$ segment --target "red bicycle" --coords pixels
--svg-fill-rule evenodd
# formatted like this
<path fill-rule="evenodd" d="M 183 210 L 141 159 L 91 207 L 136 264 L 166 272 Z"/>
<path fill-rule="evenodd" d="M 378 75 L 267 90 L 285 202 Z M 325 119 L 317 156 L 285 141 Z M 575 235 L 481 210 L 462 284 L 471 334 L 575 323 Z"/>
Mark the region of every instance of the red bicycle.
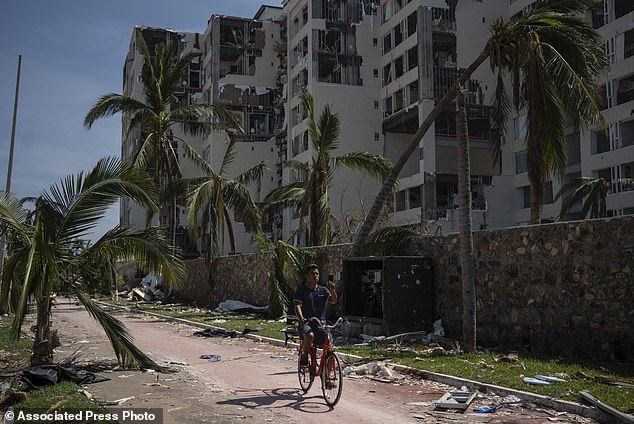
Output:
<path fill-rule="evenodd" d="M 341 324 L 344 318 L 340 317 L 333 326 L 327 325 L 322 326 L 325 332 L 325 340 L 321 350 L 321 355 L 318 363 L 317 353 L 317 349 L 313 343 L 310 349 L 310 353 L 308 359 L 308 365 L 301 365 L 302 340 L 300 339 L 298 355 L 298 374 L 300 386 L 304 393 L 308 392 L 312 385 L 315 377 L 321 377 L 322 390 L 325 401 L 330 407 L 334 407 L 338 402 L 342 394 L 343 382 L 343 377 L 340 359 L 336 353 L 331 334 L 331 330 Z M 316 320 L 321 325 L 323 324 L 315 317 L 310 320 Z"/>

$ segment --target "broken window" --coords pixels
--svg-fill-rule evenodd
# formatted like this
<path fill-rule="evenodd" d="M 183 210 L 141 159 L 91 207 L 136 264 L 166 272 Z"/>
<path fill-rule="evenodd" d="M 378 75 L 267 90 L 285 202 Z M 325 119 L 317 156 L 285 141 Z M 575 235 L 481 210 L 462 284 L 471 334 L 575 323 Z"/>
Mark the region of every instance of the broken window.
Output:
<path fill-rule="evenodd" d="M 408 85 L 407 90 L 408 88 L 408 105 L 415 103 L 419 100 L 418 80 L 415 81 Z"/>
<path fill-rule="evenodd" d="M 408 71 L 413 69 L 417 67 L 418 65 L 418 51 L 416 46 L 407 51 L 407 69 Z"/>
<path fill-rule="evenodd" d="M 403 56 L 399 56 L 394 62 L 395 74 L 395 78 L 400 78 L 403 74 Z"/>
<path fill-rule="evenodd" d="M 389 33 L 385 35 L 383 39 L 383 52 L 384 54 L 390 51 L 392 47 L 391 42 L 391 33 Z"/>
<path fill-rule="evenodd" d="M 392 63 L 388 63 L 390 64 L 385 65 L 383 69 L 383 84 L 384 86 L 389 84 L 392 80 L 392 71 L 391 73 L 392 67 Z"/>

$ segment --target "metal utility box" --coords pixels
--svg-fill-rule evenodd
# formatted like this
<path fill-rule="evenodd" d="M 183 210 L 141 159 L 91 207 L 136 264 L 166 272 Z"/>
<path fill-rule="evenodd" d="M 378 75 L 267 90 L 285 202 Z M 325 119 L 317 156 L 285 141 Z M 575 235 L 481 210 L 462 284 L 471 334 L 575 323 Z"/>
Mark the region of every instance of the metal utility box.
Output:
<path fill-rule="evenodd" d="M 434 306 L 433 291 L 434 277 L 431 258 L 405 256 L 390 256 L 388 257 L 368 257 L 343 259 L 343 271 L 344 315 L 363 323 L 374 323 L 380 328 L 374 331 L 382 332 L 384 336 L 419 330 L 433 331 Z M 368 333 L 365 327 L 359 331 Z"/>

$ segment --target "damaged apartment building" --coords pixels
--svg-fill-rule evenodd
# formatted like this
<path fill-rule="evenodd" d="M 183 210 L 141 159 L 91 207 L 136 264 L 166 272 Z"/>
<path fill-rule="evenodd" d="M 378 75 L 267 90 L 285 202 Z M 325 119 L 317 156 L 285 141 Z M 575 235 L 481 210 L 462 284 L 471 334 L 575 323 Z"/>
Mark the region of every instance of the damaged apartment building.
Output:
<path fill-rule="evenodd" d="M 462 72 L 480 52 L 488 34 L 488 26 L 504 9 L 506 2 L 501 0 L 472 1 L 448 0 L 388 0 L 381 2 L 382 81 L 381 96 L 385 142 L 385 156 L 395 162 L 409 143 L 413 135 L 435 105 L 449 90 Z M 400 186 L 395 201 L 392 222 L 396 225 L 433 222 L 438 230 L 450 232 L 458 230 L 457 211 L 457 164 L 455 104 L 449 104 L 420 141 L 418 154 L 412 155 L 400 174 Z M 505 172 L 506 160 L 493 162 L 489 137 L 489 120 L 490 104 L 495 84 L 490 72 L 483 66 L 465 83 L 470 143 L 472 207 L 475 229 L 495 221 L 495 226 L 513 225 L 512 214 L 512 197 L 498 196 L 491 189 L 493 179 L 500 190 L 512 195 L 512 189 L 504 190 L 498 177 Z"/>
<path fill-rule="evenodd" d="M 145 97 L 141 72 L 144 62 L 144 58 L 140 37 L 145 38 L 151 57 L 154 53 L 157 45 L 161 43 L 177 43 L 177 55 L 200 51 L 201 43 L 199 34 L 142 26 L 133 31 L 123 70 L 123 95 L 145 102 Z M 187 232 L 186 215 L 184 205 L 184 198 L 179 198 L 175 214 L 170 204 L 162 204 L 158 214 L 153 217 L 153 224 L 166 227 L 169 235 L 175 227 L 176 244 L 180 246 L 185 258 L 198 256 L 197 248 L 189 239 Z M 201 96 L 202 85 L 201 76 L 201 60 L 195 59 L 189 66 L 188 72 L 179 87 L 172 102 L 172 108 L 178 108 L 196 102 Z M 147 218 L 145 209 L 125 198 L 120 201 L 120 225 L 127 226 L 145 227 Z M 123 160 L 131 161 L 136 155 L 146 134 L 138 127 L 131 132 L 122 131 L 122 146 L 121 155 Z M 201 140 L 185 134 L 180 126 L 173 126 L 171 131 L 174 138 L 173 145 L 178 150 L 178 138 L 186 139 L 190 145 L 199 146 Z M 185 177 L 194 177 L 199 172 L 193 164 L 181 155 L 181 170 Z M 122 128 L 127 128 L 130 120 L 130 114 L 122 113 Z"/>
<path fill-rule="evenodd" d="M 225 104 L 240 121 L 245 131 L 237 144 L 237 154 L 229 172 L 234 177 L 264 160 L 270 169 L 258 185 L 250 188 L 254 200 L 259 203 L 274 187 L 298 181 L 304 177 L 283 164 L 287 159 L 310 163 L 313 154 L 308 131 L 307 115 L 298 96 L 305 89 L 313 95 L 316 117 L 328 103 L 341 120 L 341 131 L 335 156 L 353 151 L 368 151 L 396 161 L 424 119 L 483 48 L 489 34 L 489 26 L 498 16 L 509 20 L 530 9 L 535 0 L 423 0 L 281 0 L 281 7 L 263 5 L 253 18 L 212 15 L 201 35 L 149 28 L 142 29 L 152 44 L 162 40 L 179 39 L 179 53 L 196 48 L 203 56 L 191 65 L 189 75 L 175 101 Z M 634 88 L 634 7 L 630 0 L 603 0 L 587 16 L 602 37 L 613 67 L 603 81 L 603 113 L 610 131 L 606 134 L 596 127 L 584 133 L 568 133 L 568 172 L 565 181 L 552 180 L 546 187 L 543 219 L 557 220 L 560 204 L 553 199 L 562 184 L 577 176 L 602 177 L 612 182 L 607 201 L 610 216 L 634 213 Z M 487 66 L 480 66 L 466 84 L 471 166 L 472 217 L 474 228 L 494 228 L 526 224 L 529 217 L 529 189 L 524 138 L 524 116 L 517 112 L 508 126 L 507 142 L 496 162 L 491 152 L 489 114 L 496 81 Z M 432 230 L 447 232 L 458 231 L 455 105 L 448 106 L 427 132 L 401 172 L 399 190 L 390 211 L 388 225 L 433 224 Z M 354 222 L 363 219 L 381 186 L 376 180 L 342 168 L 335 169 L 329 191 L 335 243 L 352 241 Z M 268 238 L 302 243 L 295 233 L 299 225 L 298 216 L 289 210 L 265 218 L 263 228 Z M 216 171 L 220 167 L 228 142 L 227 132 L 219 130 L 193 142 Z M 143 58 L 133 36 L 124 71 L 124 94 L 142 96 L 140 73 Z M 231 216 L 240 252 L 254 251 L 256 247 L 237 216 Z M 121 224 L 144 224 L 145 216 L 124 201 L 121 210 Z M 124 137 L 122 155 L 128 159 L 138 146 L 139 133 Z M 185 233 L 184 210 L 180 205 L 176 225 L 181 235 Z M 160 223 L 171 223 L 168 212 L 161 211 Z M 580 218 L 578 207 L 569 217 Z M 196 171 L 188 165 L 188 175 Z"/>
<path fill-rule="evenodd" d="M 244 130 L 237 143 L 235 158 L 230 168 L 231 176 L 236 176 L 264 161 L 268 169 L 259 183 L 250 188 L 252 197 L 258 204 L 269 191 L 281 184 L 275 165 L 281 163 L 282 159 L 278 153 L 281 148 L 285 148 L 285 133 L 284 74 L 281 70 L 286 62 L 285 25 L 281 7 L 262 6 L 253 19 L 239 17 L 212 15 L 203 36 L 204 59 L 203 64 L 203 85 L 202 102 L 223 105 L 237 117 Z M 220 169 L 228 143 L 228 134 L 224 131 L 215 131 L 203 140 L 202 153 L 216 171 Z M 241 224 L 239 214 L 232 216 L 238 250 L 243 252 L 253 250 L 252 237 Z M 280 237 L 279 228 L 274 225 L 274 216 L 265 216 L 262 230 L 271 240 Z M 225 245 L 224 253 L 228 251 Z"/>
<path fill-rule="evenodd" d="M 378 1 L 342 0 L 284 0 L 282 6 L 288 25 L 287 101 L 288 118 L 287 131 L 288 145 L 287 155 L 289 159 L 310 163 L 313 153 L 308 132 L 307 116 L 299 97 L 301 90 L 306 90 L 313 95 L 316 119 L 326 104 L 330 104 L 333 111 L 339 115 L 341 126 L 338 147 L 332 155 L 339 155 L 354 151 L 366 151 L 382 155 L 381 116 L 377 95 L 380 88 L 379 66 L 380 50 L 377 35 L 379 30 Z M 380 187 L 378 181 L 343 168 L 337 168 L 332 176 L 329 194 L 331 210 L 334 217 L 334 242 L 349 242 L 352 236 L 350 222 L 361 217 L 365 206 L 371 204 Z M 288 210 L 283 217 L 283 238 L 301 242 L 295 232 L 298 227 L 298 219 Z M 299 181 L 303 176 L 289 169 L 284 169 L 283 174 L 283 184 Z"/>

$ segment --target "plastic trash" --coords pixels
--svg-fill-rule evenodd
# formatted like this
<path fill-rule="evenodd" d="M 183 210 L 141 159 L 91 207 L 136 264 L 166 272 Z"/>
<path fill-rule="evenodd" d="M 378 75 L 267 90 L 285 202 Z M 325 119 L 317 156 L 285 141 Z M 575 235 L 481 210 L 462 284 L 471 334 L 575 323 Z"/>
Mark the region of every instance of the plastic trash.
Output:
<path fill-rule="evenodd" d="M 556 377 L 552 376 L 536 375 L 535 374 L 534 378 L 551 383 L 552 382 L 566 382 L 566 380 Z"/>
<path fill-rule="evenodd" d="M 493 406 L 489 406 L 491 407 L 478 407 L 473 409 L 474 412 L 481 413 L 493 413 L 497 411 L 497 407 Z"/>
<path fill-rule="evenodd" d="M 220 355 L 212 354 L 205 354 L 200 356 L 200 359 L 206 359 L 211 362 L 214 362 L 222 360 Z"/>
<path fill-rule="evenodd" d="M 529 377 L 525 377 L 524 376 L 523 381 L 528 384 L 539 385 L 550 385 L 550 382 L 542 380 L 535 378 Z"/>

